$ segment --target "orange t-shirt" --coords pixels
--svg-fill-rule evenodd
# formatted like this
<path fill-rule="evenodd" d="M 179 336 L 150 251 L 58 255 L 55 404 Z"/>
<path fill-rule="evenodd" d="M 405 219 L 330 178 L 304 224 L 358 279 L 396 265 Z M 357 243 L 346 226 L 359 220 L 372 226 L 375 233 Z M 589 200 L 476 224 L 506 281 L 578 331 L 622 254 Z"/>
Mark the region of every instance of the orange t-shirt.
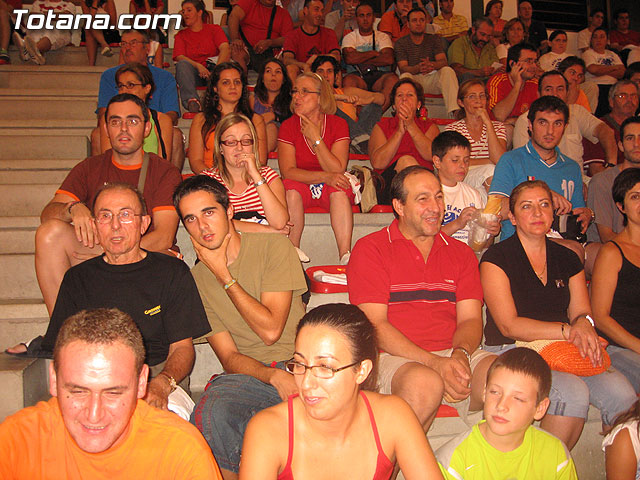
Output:
<path fill-rule="evenodd" d="M 196 428 L 173 413 L 159 410 L 149 406 L 145 401 L 139 400 L 131 420 L 129 433 L 121 444 L 102 453 L 93 454 L 82 451 L 66 430 L 56 397 L 32 407 L 26 408 L 7 418 L 0 426 L 0 477 L 4 480 L 21 479 L 62 479 L 73 480 L 106 478 L 111 479 L 195 480 L 204 479 L 223 480 L 207 443 Z"/>
<path fill-rule="evenodd" d="M 380 31 L 387 33 L 391 38 L 394 44 L 400 37 L 410 34 L 407 21 L 401 28 L 400 21 L 395 11 L 388 11 L 383 14 L 377 28 Z"/>
<path fill-rule="evenodd" d="M 588 99 L 585 93 L 581 90 L 580 90 L 577 98 L 575 102 L 575 104 L 577 104 L 583 106 L 587 111 L 591 112 L 591 107 Z"/>

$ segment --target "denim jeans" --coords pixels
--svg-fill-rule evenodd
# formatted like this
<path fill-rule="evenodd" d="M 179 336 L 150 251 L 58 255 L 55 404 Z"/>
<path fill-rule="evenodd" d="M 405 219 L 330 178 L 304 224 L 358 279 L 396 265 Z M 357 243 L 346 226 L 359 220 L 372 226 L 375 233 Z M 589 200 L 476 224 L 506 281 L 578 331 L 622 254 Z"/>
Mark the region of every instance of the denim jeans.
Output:
<path fill-rule="evenodd" d="M 367 154 L 367 149 L 368 139 L 374 127 L 380 119 L 382 115 L 382 107 L 372 102 L 371 104 L 363 106 L 358 117 L 358 122 L 355 121 L 341 110 L 337 108 L 336 115 L 347 121 L 349 132 L 352 142 L 357 144 L 353 146 L 360 149 L 362 153 Z M 367 138 L 362 138 L 363 135 Z"/>
<path fill-rule="evenodd" d="M 634 388 L 637 394 L 640 394 L 640 355 L 632 350 L 612 345 L 609 345 L 606 349 L 610 356 L 613 368 L 614 367 L 624 375 Z"/>
<path fill-rule="evenodd" d="M 590 403 L 600 410 L 603 423 L 610 426 L 617 416 L 628 409 L 637 399 L 634 389 L 624 375 L 613 368 L 611 368 L 605 372 L 597 375 L 583 377 L 564 372 L 552 371 L 552 384 L 549 396 L 550 404 L 547 413 L 551 415 L 556 415 L 586 419 Z M 482 347 L 498 355 L 516 347 L 515 343 L 510 345 L 488 346 Z"/>
<path fill-rule="evenodd" d="M 189 99 L 198 99 L 198 96 L 196 88 L 198 86 L 206 86 L 207 80 L 200 77 L 197 69 L 186 60 L 179 60 L 176 65 L 176 81 L 179 88 L 182 107 L 187 109 Z"/>
<path fill-rule="evenodd" d="M 190 420 L 201 432 L 209 445 L 220 468 L 237 473 L 239 469 L 239 465 L 244 433 L 248 423 L 255 414 L 262 410 L 282 402 L 282 400 L 274 387 L 248 375 L 238 374 L 222 374 L 211 379 L 193 412 Z M 282 364 L 277 365 L 282 369 Z"/>

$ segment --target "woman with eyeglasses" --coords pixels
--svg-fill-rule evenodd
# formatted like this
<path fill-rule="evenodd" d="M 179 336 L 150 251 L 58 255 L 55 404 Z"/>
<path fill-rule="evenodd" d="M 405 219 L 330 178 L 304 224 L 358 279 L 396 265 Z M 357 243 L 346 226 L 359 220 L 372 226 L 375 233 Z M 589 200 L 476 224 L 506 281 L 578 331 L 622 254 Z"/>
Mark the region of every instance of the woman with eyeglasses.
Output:
<path fill-rule="evenodd" d="M 505 125 L 501 122 L 491 120 L 487 109 L 487 96 L 484 83 L 481 79 L 473 79 L 462 83 L 459 87 L 458 96 L 458 104 L 461 108 L 458 112 L 459 120 L 445 127 L 445 130 L 450 130 L 458 132 L 467 138 L 471 145 L 471 151 L 470 168 L 464 182 L 477 189 L 486 198 L 493 174 L 494 168 L 501 156 L 505 153 L 507 140 Z"/>
<path fill-rule="evenodd" d="M 442 475 L 422 428 L 410 407 L 398 396 L 376 394 L 378 354 L 375 329 L 358 307 L 345 304 L 326 304 L 309 311 L 298 324 L 293 358 L 285 364 L 287 371 L 293 374 L 299 393 L 289 397 L 287 401 L 257 413 L 249 423 L 245 433 L 239 475 L 240 480 L 267 479 L 285 480 L 319 478 L 388 480 L 397 461 L 405 479 L 441 479 Z"/>
<path fill-rule="evenodd" d="M 230 113 L 223 117 L 216 128 L 214 146 L 215 167 L 201 172 L 217 180 L 227 188 L 230 203 L 234 206 L 234 219 L 251 221 L 269 225 L 279 231 L 286 227 L 289 217 L 286 205 L 284 186 L 277 173 L 269 167 L 260 165 L 259 158 L 257 137 L 254 126 L 247 117 L 239 113 Z"/>
<path fill-rule="evenodd" d="M 432 142 L 439 133 L 438 127 L 427 119 L 420 116 L 422 101 L 424 95 L 422 86 L 410 78 L 403 78 L 396 83 L 390 93 L 392 108 L 394 112 L 394 117 L 383 117 L 373 128 L 368 146 L 371 164 L 382 176 L 384 180 L 384 190 L 379 192 L 378 203 L 387 205 L 391 204 L 390 195 L 391 182 L 396 173 L 412 165 L 422 165 L 433 171 L 431 148 Z"/>
<path fill-rule="evenodd" d="M 144 101 L 147 105 L 155 89 L 155 85 L 152 74 L 148 66 L 137 63 L 130 63 L 122 66 L 116 71 L 115 79 L 119 94 L 126 93 L 132 94 Z M 167 114 L 150 109 L 152 130 L 144 140 L 143 147 L 144 151 L 156 154 L 171 162 L 173 135 L 173 122 Z M 102 153 L 111 148 L 105 125 L 100 132 L 100 145 Z"/>
<path fill-rule="evenodd" d="M 299 249 L 304 225 L 304 210 L 311 206 L 319 206 L 329 211 L 332 227 L 336 240 L 341 264 L 346 265 L 350 256 L 353 222 L 352 204 L 354 197 L 349 179 L 345 174 L 348 158 L 350 140 L 348 127 L 346 121 L 335 115 L 336 105 L 331 86 L 316 73 L 306 72 L 297 77 L 293 91 L 291 109 L 294 115 L 282 123 L 279 133 L 278 143 L 279 165 L 286 191 L 286 200 L 292 225 L 289 237 L 295 247 Z M 308 260 L 301 254 L 303 260 Z"/>
<path fill-rule="evenodd" d="M 502 32 L 502 42 L 496 46 L 496 53 L 500 61 L 506 68 L 507 55 L 509 48 L 524 41 L 525 35 L 525 28 L 523 22 L 517 18 L 513 18 L 505 23 Z"/>
<path fill-rule="evenodd" d="M 225 115 L 235 112 L 240 113 L 251 119 L 257 134 L 258 148 L 260 165 L 267 165 L 267 145 L 265 125 L 261 116 L 252 112 L 249 105 L 246 78 L 240 66 L 234 62 L 225 62 L 217 65 L 213 70 L 209 79 L 203 105 L 203 111 L 195 116 L 190 127 L 189 140 L 189 145 L 187 154 L 192 172 L 198 174 L 205 170 L 214 166 L 214 146 L 215 130 L 218 123 Z"/>

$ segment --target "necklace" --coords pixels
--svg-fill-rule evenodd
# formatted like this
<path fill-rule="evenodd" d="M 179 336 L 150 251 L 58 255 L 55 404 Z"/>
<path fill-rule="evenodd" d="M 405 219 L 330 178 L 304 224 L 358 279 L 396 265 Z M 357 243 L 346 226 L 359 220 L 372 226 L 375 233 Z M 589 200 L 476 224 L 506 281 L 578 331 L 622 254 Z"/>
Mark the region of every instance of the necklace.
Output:
<path fill-rule="evenodd" d="M 555 149 L 552 154 L 547 158 L 543 158 L 543 162 L 544 161 L 547 163 L 552 159 L 556 157 L 556 154 Z"/>
<path fill-rule="evenodd" d="M 545 272 L 547 267 L 547 263 L 546 258 L 544 264 L 542 271 L 539 274 L 532 265 L 532 270 L 533 268 L 534 272 L 541 282 L 544 283 L 543 278 Z"/>

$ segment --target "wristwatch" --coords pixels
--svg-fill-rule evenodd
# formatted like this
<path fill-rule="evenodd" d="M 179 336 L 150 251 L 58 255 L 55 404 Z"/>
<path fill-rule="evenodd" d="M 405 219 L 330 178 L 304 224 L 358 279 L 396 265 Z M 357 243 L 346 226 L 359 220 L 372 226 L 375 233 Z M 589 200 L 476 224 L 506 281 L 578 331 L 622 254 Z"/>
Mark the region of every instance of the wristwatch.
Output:
<path fill-rule="evenodd" d="M 313 141 L 313 146 L 314 150 L 319 146 L 322 140 L 323 139 L 319 139 L 314 142 Z"/>

